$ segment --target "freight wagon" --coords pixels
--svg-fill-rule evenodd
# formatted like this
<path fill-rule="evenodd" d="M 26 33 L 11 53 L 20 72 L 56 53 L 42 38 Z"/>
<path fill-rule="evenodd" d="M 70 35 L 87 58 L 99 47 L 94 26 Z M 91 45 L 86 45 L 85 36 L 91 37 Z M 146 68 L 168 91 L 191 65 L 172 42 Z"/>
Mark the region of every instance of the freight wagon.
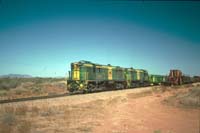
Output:
<path fill-rule="evenodd" d="M 171 85 L 180 85 L 184 84 L 193 83 L 194 82 L 194 78 L 191 77 L 183 74 L 181 70 L 177 70 L 173 69 L 175 70 L 170 70 L 169 76 L 167 78 L 166 84 Z"/>
<path fill-rule="evenodd" d="M 149 75 L 149 81 L 151 84 L 152 85 L 159 85 L 164 84 L 167 80 L 167 76 L 159 75 L 151 75 L 153 74 Z"/>

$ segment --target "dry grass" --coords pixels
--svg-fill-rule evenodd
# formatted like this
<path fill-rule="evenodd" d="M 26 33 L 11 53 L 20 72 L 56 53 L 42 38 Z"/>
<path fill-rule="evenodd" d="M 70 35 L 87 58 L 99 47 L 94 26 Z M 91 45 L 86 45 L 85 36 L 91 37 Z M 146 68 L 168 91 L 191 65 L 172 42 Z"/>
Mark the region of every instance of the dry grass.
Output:
<path fill-rule="evenodd" d="M 21 104 L 14 106 L 5 106 L 1 108 L 1 112 L 7 112 L 11 112 L 13 117 L 17 119 L 16 120 L 14 126 L 11 123 L 11 126 L 3 125 L 1 123 L 1 128 L 3 132 L 5 131 L 9 133 L 10 132 L 22 133 L 35 131 L 42 132 L 92 132 L 92 127 L 97 126 L 101 123 L 96 122 L 92 122 L 95 120 L 100 118 L 101 116 L 101 111 L 103 111 L 103 102 L 102 100 L 98 100 L 96 101 L 82 104 L 74 105 L 66 105 L 54 106 L 47 102 L 45 102 L 41 105 L 37 106 L 30 106 L 28 107 L 22 104 L 21 106 Z M 2 116 L 6 117 L 5 113 L 3 113 Z M 6 131 L 9 130 L 11 131 Z"/>
<path fill-rule="evenodd" d="M 193 88 L 189 88 L 188 91 L 179 92 L 172 94 L 174 95 L 164 100 L 165 103 L 172 105 L 181 107 L 198 108 L 200 107 L 200 87 L 191 87 Z"/>
<path fill-rule="evenodd" d="M 187 106 L 200 107 L 200 87 L 196 88 L 194 88 L 187 93 L 182 95 L 178 95 L 177 98 L 181 101 L 179 102 L 185 106 Z"/>
<path fill-rule="evenodd" d="M 13 126 L 16 121 L 16 117 L 14 113 L 4 113 L 1 119 L 1 123 L 11 126 L 12 124 Z"/>
<path fill-rule="evenodd" d="M 9 125 L 2 123 L 0 125 L 0 133 L 13 133 L 13 127 Z"/>
<path fill-rule="evenodd" d="M 31 116 L 34 116 L 35 120 L 31 126 L 36 128 L 40 130 L 40 132 L 43 128 L 44 132 L 49 132 L 50 128 L 52 132 L 92 132 L 92 128 L 99 125 L 101 123 L 95 121 L 102 117 L 103 107 L 104 103 L 105 104 L 103 100 L 98 100 L 96 101 L 90 102 L 82 104 L 72 105 L 67 105 L 55 106 L 48 103 L 38 106 L 40 107 L 34 107 L 36 106 L 31 107 L 31 115 L 26 115 L 26 119 L 29 120 Z M 54 123 L 53 125 L 50 123 Z"/>
<path fill-rule="evenodd" d="M 26 120 L 23 120 L 22 122 L 21 120 L 17 126 L 17 131 L 20 133 L 27 133 L 31 132 L 31 122 Z"/>
<path fill-rule="evenodd" d="M 158 90 L 148 90 L 138 93 L 133 93 L 127 94 L 129 95 L 126 97 L 131 98 L 133 99 L 147 96 L 152 95 L 152 92 L 156 92 Z"/>
<path fill-rule="evenodd" d="M 33 117 L 38 115 L 39 113 L 39 108 L 35 106 L 34 105 L 31 109 L 31 112 Z"/>
<path fill-rule="evenodd" d="M 23 120 L 25 121 L 17 121 L 14 123 L 15 124 L 9 125 L 5 123 L 1 123 L 0 126 L 0 133 L 30 133 L 31 131 L 31 122 L 29 121 Z"/>
<path fill-rule="evenodd" d="M 7 95 L 7 91 L 5 90 L 0 90 L 0 97 L 6 96 Z"/>
<path fill-rule="evenodd" d="M 161 130 L 155 130 L 154 133 L 161 133 Z"/>
<path fill-rule="evenodd" d="M 19 133 L 29 133 L 31 130 L 31 122 L 27 120 L 26 119 L 26 115 L 28 111 L 28 107 L 27 106 L 22 104 L 23 105 L 19 105 L 21 106 L 15 105 L 11 106 L 11 105 L 4 106 L 0 108 L 1 115 L 0 116 L 0 133 L 14 133 L 12 132 Z"/>
<path fill-rule="evenodd" d="M 44 78 L 43 78 L 0 78 L 0 99 L 10 99 L 26 97 L 38 96 L 45 95 L 53 95 L 66 93 L 66 83 L 65 79 Z"/>
<path fill-rule="evenodd" d="M 18 115 L 26 115 L 27 111 L 28 111 L 28 107 L 25 105 L 21 105 L 17 107 L 15 112 L 17 116 Z"/>

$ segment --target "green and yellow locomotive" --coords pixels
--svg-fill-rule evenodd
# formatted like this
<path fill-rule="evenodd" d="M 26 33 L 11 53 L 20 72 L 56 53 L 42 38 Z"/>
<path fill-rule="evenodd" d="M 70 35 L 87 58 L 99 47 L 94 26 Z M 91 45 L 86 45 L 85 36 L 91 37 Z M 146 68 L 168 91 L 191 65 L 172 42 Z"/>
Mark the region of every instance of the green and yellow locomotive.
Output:
<path fill-rule="evenodd" d="M 71 72 L 69 72 L 69 78 L 67 82 L 68 86 L 68 90 L 71 92 L 81 91 L 85 92 L 89 92 L 97 90 L 121 89 L 143 86 L 147 86 L 151 83 L 149 83 L 149 78 L 148 73 L 146 70 L 140 69 L 127 68 L 123 68 L 119 66 L 111 66 L 110 64 L 106 65 L 98 64 L 87 61 L 81 61 L 77 62 L 71 63 Z"/>

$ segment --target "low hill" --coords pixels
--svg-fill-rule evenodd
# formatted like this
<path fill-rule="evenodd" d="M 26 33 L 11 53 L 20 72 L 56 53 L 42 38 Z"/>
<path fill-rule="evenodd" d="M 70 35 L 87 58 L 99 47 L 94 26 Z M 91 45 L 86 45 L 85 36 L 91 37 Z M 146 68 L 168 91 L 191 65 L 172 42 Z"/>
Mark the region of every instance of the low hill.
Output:
<path fill-rule="evenodd" d="M 10 74 L 6 75 L 1 75 L 0 78 L 31 78 L 32 76 L 31 75 L 27 75 L 17 74 Z"/>

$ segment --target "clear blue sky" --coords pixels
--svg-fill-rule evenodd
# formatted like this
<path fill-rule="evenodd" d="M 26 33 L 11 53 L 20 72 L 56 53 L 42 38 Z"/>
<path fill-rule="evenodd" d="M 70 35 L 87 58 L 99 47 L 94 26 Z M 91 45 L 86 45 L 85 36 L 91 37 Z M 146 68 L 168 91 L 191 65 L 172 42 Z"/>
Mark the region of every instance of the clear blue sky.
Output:
<path fill-rule="evenodd" d="M 33 76 L 53 77 L 56 76 L 66 76 L 70 68 L 70 63 L 82 60 L 86 60 L 102 64 L 110 64 L 125 67 L 141 68 L 146 69 L 151 73 L 156 74 L 167 74 L 171 68 L 181 69 L 185 74 L 196 75 L 200 75 L 200 2 L 147 2 L 139 1 L 135 2 L 129 1 L 102 1 L 96 2 L 88 0 L 80 2 L 70 2 L 66 0 L 0 0 L 0 75 L 8 74 L 12 73 L 17 74 L 29 74 Z"/>

